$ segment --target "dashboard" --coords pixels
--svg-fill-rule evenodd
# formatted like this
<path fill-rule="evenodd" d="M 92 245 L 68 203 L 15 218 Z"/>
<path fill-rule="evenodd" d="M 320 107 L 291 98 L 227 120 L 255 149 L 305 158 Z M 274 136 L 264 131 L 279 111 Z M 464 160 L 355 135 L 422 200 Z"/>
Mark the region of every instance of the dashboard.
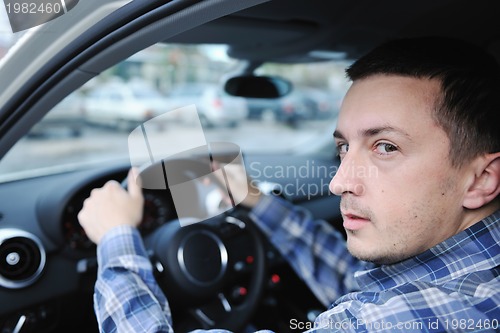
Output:
<path fill-rule="evenodd" d="M 88 238 L 79 223 L 77 215 L 82 208 L 85 199 L 89 197 L 90 193 L 93 188 L 103 186 L 106 180 L 85 187 L 79 190 L 69 201 L 64 208 L 61 219 L 61 227 L 65 245 L 73 252 L 78 252 L 83 255 L 87 254 L 94 255 L 95 250 L 95 246 Z M 144 190 L 144 207 L 142 220 L 138 228 L 142 235 L 145 236 L 166 223 L 177 218 L 175 209 L 169 190 Z"/>

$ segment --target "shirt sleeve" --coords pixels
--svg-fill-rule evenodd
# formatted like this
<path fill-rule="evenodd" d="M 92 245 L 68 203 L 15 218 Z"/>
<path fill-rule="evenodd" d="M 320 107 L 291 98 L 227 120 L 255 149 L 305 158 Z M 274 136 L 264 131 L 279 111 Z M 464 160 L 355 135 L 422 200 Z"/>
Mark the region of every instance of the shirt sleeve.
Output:
<path fill-rule="evenodd" d="M 341 234 L 325 221 L 313 219 L 309 211 L 294 205 L 280 198 L 272 196 L 264 196 L 252 210 L 251 217 L 285 258 L 294 270 L 306 283 L 321 302 L 326 306 L 345 294 L 359 289 L 354 277 L 356 271 L 366 268 L 366 263 L 355 258 L 347 251 L 346 244 Z"/>
<path fill-rule="evenodd" d="M 127 225 L 114 228 L 105 235 L 97 248 L 98 258 L 98 278 L 95 286 L 94 301 L 95 310 L 98 321 L 100 332 L 119 332 L 123 333 L 142 332 L 158 333 L 163 332 L 173 332 L 170 311 L 166 298 L 156 282 L 153 275 L 152 266 L 146 252 L 138 230 Z"/>

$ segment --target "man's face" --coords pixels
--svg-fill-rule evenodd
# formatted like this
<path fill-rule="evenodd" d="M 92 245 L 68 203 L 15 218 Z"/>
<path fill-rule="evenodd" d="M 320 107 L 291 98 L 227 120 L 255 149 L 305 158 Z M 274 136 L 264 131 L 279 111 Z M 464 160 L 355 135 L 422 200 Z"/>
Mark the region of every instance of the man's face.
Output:
<path fill-rule="evenodd" d="M 449 159 L 449 140 L 443 129 L 436 124 L 431 113 L 440 90 L 439 82 L 435 80 L 419 79 L 405 77 L 376 75 L 353 83 L 343 102 L 334 136 L 341 158 L 341 166 L 330 184 L 330 190 L 337 195 L 341 195 L 341 209 L 347 234 L 348 248 L 353 255 L 363 260 L 384 264 L 395 263 L 422 252 L 459 232 L 462 227 L 459 222 L 463 220 L 462 205 L 465 186 L 461 171 L 451 166 Z"/>

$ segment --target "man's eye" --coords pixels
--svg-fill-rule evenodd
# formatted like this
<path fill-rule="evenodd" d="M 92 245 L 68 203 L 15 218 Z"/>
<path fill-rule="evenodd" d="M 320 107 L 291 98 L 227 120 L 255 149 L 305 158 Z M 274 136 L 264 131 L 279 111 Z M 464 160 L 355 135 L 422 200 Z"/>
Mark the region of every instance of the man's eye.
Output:
<path fill-rule="evenodd" d="M 337 145 L 337 151 L 339 155 L 343 155 L 346 154 L 349 149 L 349 145 L 346 143 L 342 143 Z"/>
<path fill-rule="evenodd" d="M 381 143 L 376 144 L 375 149 L 378 154 L 385 155 L 389 154 L 393 152 L 398 151 L 398 147 L 392 144 L 388 143 L 381 142 Z"/>

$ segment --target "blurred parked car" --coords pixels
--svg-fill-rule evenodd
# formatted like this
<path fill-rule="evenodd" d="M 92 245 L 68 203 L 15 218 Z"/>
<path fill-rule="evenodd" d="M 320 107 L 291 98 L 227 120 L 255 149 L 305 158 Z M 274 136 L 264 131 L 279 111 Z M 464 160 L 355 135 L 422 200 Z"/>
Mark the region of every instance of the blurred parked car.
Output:
<path fill-rule="evenodd" d="M 231 96 L 224 92 L 221 88 L 214 84 L 192 83 L 194 84 L 185 84 L 174 88 L 168 96 L 169 109 L 171 110 L 180 108 L 195 103 L 202 126 L 206 128 L 220 126 L 227 126 L 234 127 L 247 117 L 248 113 L 247 105 L 244 99 Z"/>
<path fill-rule="evenodd" d="M 72 137 L 79 137 L 82 133 L 84 124 L 83 121 L 83 98 L 81 94 L 76 93 L 65 97 L 58 105 L 30 130 L 29 137 L 35 137 L 50 136 L 54 134 L 66 134 Z"/>
<path fill-rule="evenodd" d="M 147 85 L 138 83 L 129 84 L 113 82 L 109 84 L 99 86 L 93 89 L 88 95 L 85 102 L 85 115 L 87 123 L 110 126 L 125 131 L 131 130 L 142 123 L 169 110 L 166 98 L 157 91 Z"/>
<path fill-rule="evenodd" d="M 319 89 L 315 88 L 302 88 L 303 95 L 308 99 L 307 105 L 311 108 L 310 111 L 312 118 L 317 119 L 327 119 L 332 117 L 338 113 L 343 94 Z"/>
<path fill-rule="evenodd" d="M 294 127 L 299 125 L 300 121 L 309 120 L 330 118 L 337 113 L 340 105 L 339 98 L 330 92 L 314 88 L 294 88 L 290 94 L 281 98 L 272 99 L 270 98 L 249 98 L 247 101 L 249 111 L 248 118 L 256 120 L 273 121 L 284 123 Z"/>
<path fill-rule="evenodd" d="M 285 122 L 293 126 L 297 126 L 300 121 L 313 119 L 314 115 L 315 103 L 313 99 L 302 91 L 298 89 L 294 89 L 290 94 L 280 99 L 280 108 L 277 114 L 277 120 Z"/>

